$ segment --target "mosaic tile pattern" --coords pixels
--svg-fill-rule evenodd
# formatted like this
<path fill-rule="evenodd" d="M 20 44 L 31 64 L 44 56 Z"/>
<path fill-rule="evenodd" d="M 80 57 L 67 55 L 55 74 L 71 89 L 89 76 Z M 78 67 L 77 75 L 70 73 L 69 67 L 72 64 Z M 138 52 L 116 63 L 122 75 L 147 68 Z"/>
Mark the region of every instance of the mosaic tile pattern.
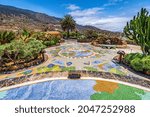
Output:
<path fill-rule="evenodd" d="M 91 100 L 89 99 L 94 100 L 150 100 L 150 92 L 144 91 L 144 90 L 121 84 L 103 81 L 87 80 L 55 80 L 57 81 L 52 81 L 41 83 L 35 84 L 28 86 L 24 86 L 19 88 L 8 90 L 9 91 L 0 92 L 0 99 L 3 100 Z"/>
<path fill-rule="evenodd" d="M 94 86 L 94 90 L 97 92 L 95 93 L 92 95 L 91 94 L 91 99 L 94 100 L 139 100 L 146 99 L 146 98 L 149 99 L 150 99 L 150 96 L 146 95 L 150 93 L 150 92 L 147 92 L 141 89 L 136 88 L 129 86 L 124 85 L 116 83 L 109 82 L 103 81 L 96 81 L 97 84 Z M 145 98 L 143 98 L 144 96 Z"/>
<path fill-rule="evenodd" d="M 96 71 L 100 71 L 109 72 L 122 75 L 126 75 L 128 74 L 126 70 L 122 67 L 115 63 L 111 62 L 111 59 L 107 59 L 111 52 L 109 50 L 105 50 L 100 48 L 96 48 L 88 44 L 73 44 L 75 45 L 70 44 L 72 45 L 67 45 L 50 48 L 46 50 L 47 54 L 51 56 L 50 57 L 46 63 L 46 64 L 41 65 L 36 67 L 26 69 L 23 71 L 19 71 L 15 73 L 4 75 L 0 75 L 0 78 L 14 78 L 17 76 L 23 76 L 33 74 L 46 72 L 51 71 L 62 71 L 81 70 Z"/>
<path fill-rule="evenodd" d="M 75 99 L 84 100 L 136 100 L 150 100 L 150 92 L 145 91 L 141 89 L 139 89 L 121 84 L 103 81 L 87 80 L 82 80 L 72 81 L 68 80 L 64 81 L 65 80 L 61 81 L 57 80 L 59 81 L 53 81 L 36 84 L 28 86 L 24 86 L 19 88 L 8 90 L 9 91 L 0 92 L 0 99 L 9 99 L 14 100 L 27 99 L 25 100 L 32 99 L 38 99 L 43 100 L 47 99 L 54 100 L 60 99 L 58 100 L 71 100 Z M 116 51 L 103 49 L 94 47 L 88 44 L 75 44 L 69 43 L 67 44 L 62 45 L 64 46 L 53 47 L 46 50 L 46 52 L 49 56 L 48 60 L 42 64 L 41 65 L 26 69 L 10 74 L 0 74 L 0 79 L 9 78 L 7 79 L 12 78 L 29 75 L 32 74 L 41 74 L 45 72 L 54 71 L 73 71 L 78 70 L 97 71 L 108 72 L 117 74 L 122 75 L 129 75 L 129 71 L 124 68 L 118 64 L 111 61 L 112 57 L 116 55 Z"/>

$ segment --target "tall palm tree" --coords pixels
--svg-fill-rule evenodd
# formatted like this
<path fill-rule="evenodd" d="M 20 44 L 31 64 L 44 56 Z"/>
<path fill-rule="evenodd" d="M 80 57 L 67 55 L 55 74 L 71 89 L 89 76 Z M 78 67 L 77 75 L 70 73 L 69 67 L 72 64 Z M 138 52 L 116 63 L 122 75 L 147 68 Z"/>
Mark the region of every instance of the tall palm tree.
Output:
<path fill-rule="evenodd" d="M 64 16 L 64 17 L 61 21 L 61 26 L 64 31 L 67 31 L 67 38 L 71 37 L 70 36 L 70 31 L 73 31 L 76 27 L 76 23 L 72 16 L 71 15 L 68 15 Z"/>

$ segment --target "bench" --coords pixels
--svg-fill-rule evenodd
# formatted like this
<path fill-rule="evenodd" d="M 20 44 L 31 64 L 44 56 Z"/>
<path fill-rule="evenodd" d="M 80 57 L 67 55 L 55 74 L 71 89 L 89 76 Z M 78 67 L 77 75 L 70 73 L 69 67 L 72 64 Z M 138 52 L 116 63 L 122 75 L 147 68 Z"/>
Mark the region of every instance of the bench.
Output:
<path fill-rule="evenodd" d="M 108 49 L 116 49 L 116 45 L 110 45 L 101 44 L 99 45 L 101 48 Z"/>

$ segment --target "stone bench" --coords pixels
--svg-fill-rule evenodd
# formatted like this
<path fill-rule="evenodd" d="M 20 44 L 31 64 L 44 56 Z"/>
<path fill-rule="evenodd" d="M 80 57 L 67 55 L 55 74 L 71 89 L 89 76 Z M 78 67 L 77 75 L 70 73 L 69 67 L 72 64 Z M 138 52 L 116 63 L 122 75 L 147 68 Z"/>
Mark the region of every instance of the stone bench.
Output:
<path fill-rule="evenodd" d="M 115 45 L 110 45 L 100 44 L 99 47 L 106 49 L 116 49 L 117 46 Z"/>

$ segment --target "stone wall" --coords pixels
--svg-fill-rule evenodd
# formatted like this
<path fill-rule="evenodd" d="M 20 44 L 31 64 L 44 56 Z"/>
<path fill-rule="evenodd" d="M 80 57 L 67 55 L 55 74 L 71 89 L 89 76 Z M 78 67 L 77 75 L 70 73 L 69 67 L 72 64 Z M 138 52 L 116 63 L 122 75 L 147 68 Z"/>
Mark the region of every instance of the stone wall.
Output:
<path fill-rule="evenodd" d="M 40 74 L 36 73 L 38 74 L 33 74 L 20 77 L 13 78 L 9 79 L 6 79 L 0 80 L 0 88 L 2 88 L 11 86 L 27 82 L 32 81 L 34 81 L 47 78 L 55 78 L 57 79 L 59 77 L 68 77 L 68 75 L 73 73 L 76 74 L 81 74 L 81 78 L 84 77 L 88 77 L 88 78 L 90 77 L 101 78 L 115 80 L 124 82 L 133 84 L 148 88 L 150 88 L 150 81 L 130 76 L 123 76 L 115 74 L 113 74 L 106 72 L 101 72 L 85 71 L 72 71 L 70 72 L 47 72 Z"/>

